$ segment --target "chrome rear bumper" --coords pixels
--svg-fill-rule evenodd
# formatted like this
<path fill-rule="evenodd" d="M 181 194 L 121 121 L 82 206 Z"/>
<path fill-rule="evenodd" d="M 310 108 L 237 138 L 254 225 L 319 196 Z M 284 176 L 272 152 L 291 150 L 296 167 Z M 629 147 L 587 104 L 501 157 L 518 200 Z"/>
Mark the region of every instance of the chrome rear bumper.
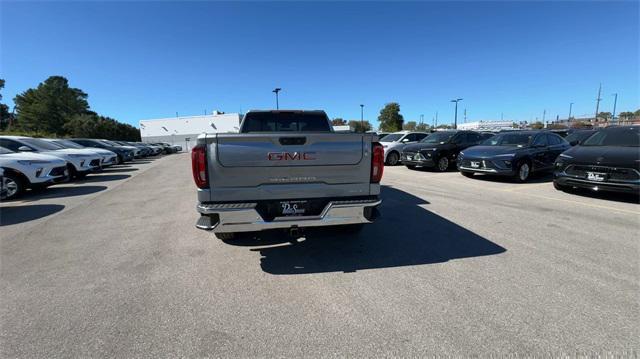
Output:
<path fill-rule="evenodd" d="M 376 207 L 382 203 L 380 199 L 374 200 L 356 200 L 332 201 L 327 204 L 319 216 L 300 216 L 278 217 L 270 221 L 265 221 L 255 209 L 257 203 L 238 203 L 210 204 L 202 203 L 197 205 L 197 211 L 205 217 L 210 216 L 212 221 L 198 221 L 197 227 L 202 229 L 211 230 L 218 233 L 235 232 L 249 232 L 273 229 L 299 227 L 316 227 L 367 223 L 371 223 L 376 215 L 372 214 Z"/>

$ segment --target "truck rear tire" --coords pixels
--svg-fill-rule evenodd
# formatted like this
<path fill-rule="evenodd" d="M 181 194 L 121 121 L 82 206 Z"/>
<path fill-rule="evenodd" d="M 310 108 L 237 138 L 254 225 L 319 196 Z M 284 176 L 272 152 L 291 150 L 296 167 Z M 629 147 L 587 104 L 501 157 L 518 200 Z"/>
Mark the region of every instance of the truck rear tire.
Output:
<path fill-rule="evenodd" d="M 215 235 L 218 239 L 223 240 L 231 240 L 235 238 L 235 233 L 231 232 L 226 232 L 224 233 L 215 233 Z"/>

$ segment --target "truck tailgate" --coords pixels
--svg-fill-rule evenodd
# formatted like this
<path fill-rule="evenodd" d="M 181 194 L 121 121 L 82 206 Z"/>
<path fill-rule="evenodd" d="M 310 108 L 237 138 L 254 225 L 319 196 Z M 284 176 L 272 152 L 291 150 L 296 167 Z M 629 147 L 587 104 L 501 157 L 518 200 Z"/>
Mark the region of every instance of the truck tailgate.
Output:
<path fill-rule="evenodd" d="M 352 133 L 279 133 L 275 134 L 217 134 L 207 138 L 207 148 L 211 201 L 285 199 L 294 198 L 349 197 L 370 195 L 371 135 Z"/>

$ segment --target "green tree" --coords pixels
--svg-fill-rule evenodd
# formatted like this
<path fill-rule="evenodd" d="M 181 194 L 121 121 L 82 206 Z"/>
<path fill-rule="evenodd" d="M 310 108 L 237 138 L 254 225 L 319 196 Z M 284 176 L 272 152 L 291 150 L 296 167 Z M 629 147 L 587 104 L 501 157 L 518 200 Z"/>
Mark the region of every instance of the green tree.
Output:
<path fill-rule="evenodd" d="M 385 106 L 380 112 L 378 119 L 380 123 L 380 130 L 387 132 L 394 132 L 402 130 L 404 121 L 403 117 L 400 113 L 400 104 L 393 102 L 385 105 Z"/>
<path fill-rule="evenodd" d="M 9 109 L 8 105 L 1 103 L 0 104 L 0 131 L 5 129 L 8 125 L 10 116 Z M 4 79 L 0 79 L 0 90 L 4 89 L 5 84 L 5 80 Z M 2 100 L 2 96 L 0 93 L 0 100 Z"/>
<path fill-rule="evenodd" d="M 417 124 L 415 121 L 409 121 L 403 124 L 403 130 L 414 131 L 416 130 Z"/>
<path fill-rule="evenodd" d="M 567 129 L 567 127 L 566 125 L 553 123 L 551 124 L 549 124 L 547 128 L 552 129 Z"/>
<path fill-rule="evenodd" d="M 423 132 L 428 131 L 429 127 L 428 125 L 424 123 L 419 123 L 421 124 L 417 124 L 415 128 L 416 131 L 421 131 Z"/>
<path fill-rule="evenodd" d="M 370 131 L 372 128 L 371 124 L 367 121 L 351 120 L 347 123 L 353 131 L 356 132 L 363 132 Z"/>
<path fill-rule="evenodd" d="M 342 126 L 347 125 L 347 123 L 344 119 L 340 118 L 333 118 L 335 119 L 331 120 L 331 124 L 334 126 Z"/>
<path fill-rule="evenodd" d="M 606 121 L 610 120 L 612 116 L 611 112 L 600 112 L 599 114 L 598 112 L 597 118 L 598 118 L 602 119 Z"/>
<path fill-rule="evenodd" d="M 624 112 L 620 112 L 618 117 L 621 119 L 626 120 L 630 119 L 634 117 L 634 113 L 630 111 L 626 111 Z"/>
<path fill-rule="evenodd" d="M 634 112 L 634 116 L 639 117 L 640 117 L 640 109 L 639 109 Z"/>
<path fill-rule="evenodd" d="M 544 124 L 538 120 L 530 125 L 531 129 L 540 129 L 544 128 Z"/>
<path fill-rule="evenodd" d="M 88 95 L 79 89 L 70 87 L 66 78 L 59 76 L 51 76 L 42 83 L 40 83 L 36 89 L 29 89 L 13 98 L 16 105 L 17 117 L 20 128 L 29 131 L 39 131 L 61 135 L 65 134 L 65 123 L 70 120 L 75 116 L 85 113 L 90 109 L 87 100 Z"/>

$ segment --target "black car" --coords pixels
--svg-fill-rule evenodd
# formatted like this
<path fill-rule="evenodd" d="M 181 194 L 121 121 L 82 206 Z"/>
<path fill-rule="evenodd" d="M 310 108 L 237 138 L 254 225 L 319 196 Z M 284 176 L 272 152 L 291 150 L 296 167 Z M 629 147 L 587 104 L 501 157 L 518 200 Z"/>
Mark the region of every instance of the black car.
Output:
<path fill-rule="evenodd" d="M 440 131 L 431 134 L 416 144 L 405 146 L 401 156 L 401 162 L 408 168 L 412 169 L 416 167 L 434 167 L 440 171 L 446 171 L 456 160 L 460 151 L 471 146 L 476 145 L 486 138 L 493 135 L 469 131 Z"/>
<path fill-rule="evenodd" d="M 114 146 L 110 145 L 105 142 L 93 139 L 73 138 L 68 140 L 83 146 L 87 147 L 91 147 L 102 148 L 113 152 L 117 154 L 117 163 L 121 164 L 125 162 L 132 161 L 134 158 L 134 152 L 129 149 L 124 148 L 119 146 Z"/>
<path fill-rule="evenodd" d="M 585 129 L 583 130 L 576 130 L 571 132 L 565 139 L 568 142 L 573 146 L 581 144 L 581 143 L 587 139 L 592 135 L 597 132 L 597 130 L 589 129 Z"/>
<path fill-rule="evenodd" d="M 559 190 L 566 190 L 572 188 L 585 188 L 597 191 L 605 191 L 626 192 L 640 194 L 640 126 L 612 126 L 598 131 L 579 145 L 575 146 L 561 154 L 555 163 L 554 178 L 554 187 Z"/>
<path fill-rule="evenodd" d="M 522 182 L 526 181 L 532 173 L 552 170 L 556 159 L 559 155 L 570 147 L 569 143 L 556 134 L 548 131 L 514 131 L 501 133 L 485 141 L 481 145 L 470 148 L 460 153 L 458 160 L 458 169 L 463 175 L 470 177 L 477 173 L 481 173 L 513 177 Z"/>

